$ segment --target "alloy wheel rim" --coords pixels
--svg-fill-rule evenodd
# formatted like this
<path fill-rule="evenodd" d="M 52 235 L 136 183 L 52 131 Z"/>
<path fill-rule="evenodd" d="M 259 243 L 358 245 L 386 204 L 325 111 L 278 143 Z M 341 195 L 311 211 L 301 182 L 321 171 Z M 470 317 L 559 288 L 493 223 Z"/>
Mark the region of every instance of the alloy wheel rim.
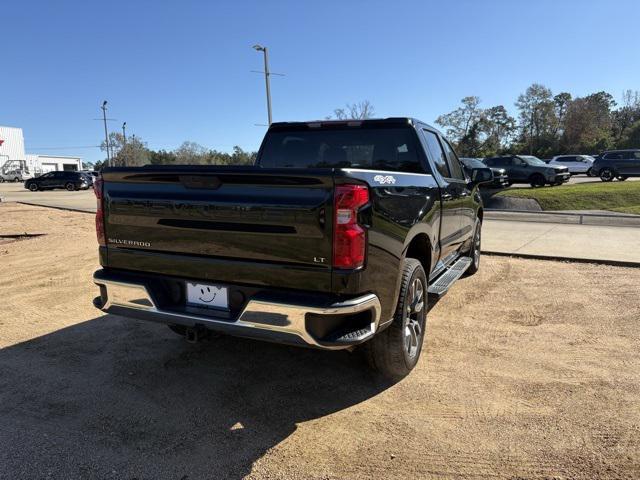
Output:
<path fill-rule="evenodd" d="M 612 172 L 610 170 L 606 170 L 602 172 L 601 176 L 605 179 L 613 178 L 612 177 Z"/>
<path fill-rule="evenodd" d="M 474 240 L 474 263 L 476 267 L 478 266 L 480 257 L 481 245 L 481 232 L 479 227 L 478 226 Z"/>
<path fill-rule="evenodd" d="M 413 358 L 417 355 L 422 339 L 423 332 L 422 321 L 424 314 L 424 305 L 425 291 L 423 281 L 419 278 L 415 278 L 411 284 L 407 296 L 406 309 L 404 335 L 404 346 L 409 358 Z"/>

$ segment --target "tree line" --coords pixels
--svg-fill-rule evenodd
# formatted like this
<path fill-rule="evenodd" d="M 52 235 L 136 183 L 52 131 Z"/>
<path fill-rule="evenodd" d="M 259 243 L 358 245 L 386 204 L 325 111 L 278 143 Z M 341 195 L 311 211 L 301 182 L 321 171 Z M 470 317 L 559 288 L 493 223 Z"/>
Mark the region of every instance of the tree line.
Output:
<path fill-rule="evenodd" d="M 255 161 L 258 152 L 246 151 L 235 145 L 231 153 L 210 149 L 191 141 L 187 141 L 174 150 L 155 150 L 149 149 L 146 142 L 134 135 L 125 139 L 121 133 L 113 132 L 109 134 L 109 152 L 111 159 L 111 166 L 140 166 L 149 164 L 180 165 L 190 164 L 203 165 L 252 165 Z M 94 163 L 94 169 L 99 170 L 106 165 L 106 160 Z M 104 140 L 100 147 L 102 151 L 107 152 L 107 145 Z"/>
<path fill-rule="evenodd" d="M 484 157 L 507 153 L 535 155 L 544 158 L 559 154 L 597 154 L 607 149 L 620 148 L 640 148 L 640 92 L 628 90 L 623 93 L 622 101 L 619 106 L 611 94 L 601 91 L 582 97 L 573 97 L 569 92 L 561 92 L 554 95 L 550 89 L 540 84 L 533 84 L 516 100 L 517 117 L 511 116 L 503 105 L 482 109 L 480 98 L 474 95 L 462 98 L 460 107 L 437 118 L 436 123 L 445 129 L 447 136 L 455 145 L 460 156 L 473 157 Z"/>

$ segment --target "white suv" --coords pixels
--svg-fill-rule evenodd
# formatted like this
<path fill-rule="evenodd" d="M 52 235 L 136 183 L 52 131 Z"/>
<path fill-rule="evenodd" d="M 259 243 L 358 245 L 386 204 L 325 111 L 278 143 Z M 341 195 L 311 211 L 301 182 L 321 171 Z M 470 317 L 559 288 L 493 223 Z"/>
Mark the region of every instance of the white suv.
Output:
<path fill-rule="evenodd" d="M 0 172 L 0 182 L 22 182 L 33 177 L 32 173 L 31 175 L 28 170 L 11 170 L 4 173 Z"/>
<path fill-rule="evenodd" d="M 586 155 L 560 155 L 552 158 L 549 164 L 559 166 L 566 166 L 571 174 L 585 174 L 592 177 L 592 167 L 595 160 L 592 156 Z"/>

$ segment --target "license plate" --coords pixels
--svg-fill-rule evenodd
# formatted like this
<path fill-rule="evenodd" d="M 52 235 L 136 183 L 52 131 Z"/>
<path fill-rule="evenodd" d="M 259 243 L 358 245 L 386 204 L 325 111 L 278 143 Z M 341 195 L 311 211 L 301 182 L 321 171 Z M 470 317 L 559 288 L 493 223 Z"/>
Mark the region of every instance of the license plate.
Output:
<path fill-rule="evenodd" d="M 228 289 L 222 286 L 207 284 L 187 282 L 187 304 L 194 306 L 215 308 L 224 309 L 228 309 Z"/>

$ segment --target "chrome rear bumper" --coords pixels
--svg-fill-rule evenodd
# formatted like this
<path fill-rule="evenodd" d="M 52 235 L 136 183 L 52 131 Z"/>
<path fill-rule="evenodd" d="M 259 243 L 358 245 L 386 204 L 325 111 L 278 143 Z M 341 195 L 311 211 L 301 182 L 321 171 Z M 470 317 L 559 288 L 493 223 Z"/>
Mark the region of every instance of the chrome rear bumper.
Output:
<path fill-rule="evenodd" d="M 117 279 L 110 278 L 101 271 L 94 273 L 94 282 L 100 287 L 101 295 L 94 300 L 94 305 L 101 310 L 111 314 L 191 327 L 200 326 L 232 335 L 254 338 L 281 343 L 306 345 L 329 350 L 343 349 L 366 341 L 376 333 L 380 321 L 381 311 L 380 303 L 376 295 L 370 294 L 327 305 L 320 305 L 282 302 L 263 297 L 249 299 L 237 319 L 233 320 L 218 318 L 214 316 L 172 311 L 159 308 L 145 285 Z M 355 315 L 370 311 L 370 325 L 329 341 L 316 338 L 307 327 L 307 313 L 320 316 Z"/>

